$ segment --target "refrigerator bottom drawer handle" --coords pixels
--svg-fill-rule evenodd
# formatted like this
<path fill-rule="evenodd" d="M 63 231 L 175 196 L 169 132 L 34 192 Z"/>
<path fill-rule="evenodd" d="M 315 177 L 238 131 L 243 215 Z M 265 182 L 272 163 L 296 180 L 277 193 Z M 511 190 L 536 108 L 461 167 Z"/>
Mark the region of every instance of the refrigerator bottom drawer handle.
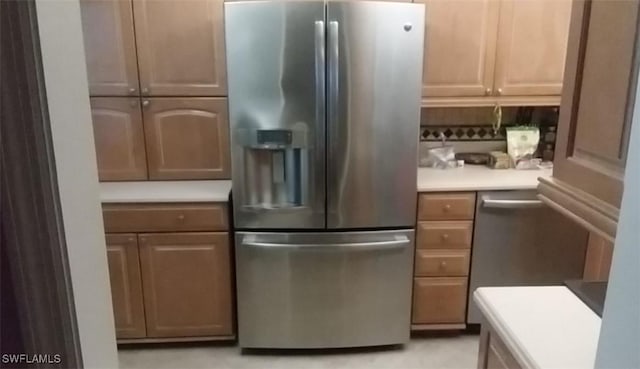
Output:
<path fill-rule="evenodd" d="M 395 240 L 367 242 L 343 243 L 319 244 L 307 244 L 285 243 L 280 243 L 260 242 L 250 241 L 241 243 L 245 246 L 261 248 L 282 248 L 303 249 L 312 251 L 341 249 L 340 250 L 348 249 L 352 251 L 392 250 L 405 248 L 411 241 L 405 236 L 397 236 Z"/>

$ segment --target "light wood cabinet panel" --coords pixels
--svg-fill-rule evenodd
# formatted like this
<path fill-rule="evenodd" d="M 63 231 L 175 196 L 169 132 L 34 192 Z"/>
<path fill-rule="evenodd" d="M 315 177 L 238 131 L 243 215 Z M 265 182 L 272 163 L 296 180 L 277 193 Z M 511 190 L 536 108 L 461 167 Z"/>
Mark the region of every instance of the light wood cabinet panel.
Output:
<path fill-rule="evenodd" d="M 146 333 L 144 309 L 137 238 L 136 234 L 106 234 L 107 255 L 116 332 L 116 338 L 138 338 L 145 337 Z"/>
<path fill-rule="evenodd" d="M 425 44 L 422 95 L 427 97 L 450 96 L 483 96 L 493 87 L 494 65 L 499 9 L 499 0 L 416 0 L 417 3 L 424 3 L 426 11 L 425 22 Z"/>
<path fill-rule="evenodd" d="M 196 203 L 190 204 L 186 203 L 168 204 L 123 204 L 103 204 L 103 213 L 104 227 L 107 232 L 154 232 L 177 231 L 216 231 L 228 229 L 227 210 L 226 204 L 218 203 Z"/>
<path fill-rule="evenodd" d="M 634 105 L 638 66 L 636 62 L 637 27 L 640 4 L 639 0 L 621 1 L 592 1 L 574 0 L 569 36 L 567 60 L 558 128 L 558 133 L 553 178 L 541 179 L 538 189 L 541 198 L 551 207 L 559 211 L 590 230 L 614 241 L 623 189 L 624 168 L 626 163 L 628 144 Z"/>
<path fill-rule="evenodd" d="M 608 277 L 611 265 L 614 244 L 606 239 L 594 233 L 590 233 L 589 236 L 585 261 L 585 265 L 583 277 L 585 280 L 594 281 L 608 280 Z"/>
<path fill-rule="evenodd" d="M 423 277 L 452 276 L 466 276 L 469 272 L 470 250 L 430 250 L 420 249 L 416 250 L 415 267 L 415 276 Z"/>
<path fill-rule="evenodd" d="M 145 296 L 145 306 L 148 337 L 212 336 L 232 334 L 232 314 L 230 260 L 228 235 L 224 233 L 169 233 L 165 234 L 139 234 L 140 255 Z"/>
<path fill-rule="evenodd" d="M 164 0 L 134 0 L 135 21 L 141 86 L 143 95 L 158 96 L 226 96 L 226 73 L 224 45 L 223 0 L 192 0 L 186 1 Z"/>
<path fill-rule="evenodd" d="M 573 48 L 569 51 L 566 85 L 559 121 L 559 137 L 553 176 L 618 208 L 621 200 L 624 168 L 626 160 L 628 138 L 631 120 L 637 68 L 634 64 L 639 2 L 633 1 L 609 1 L 577 2 L 573 14 L 570 44 Z M 591 8 L 589 18 L 584 15 L 585 7 Z"/>
<path fill-rule="evenodd" d="M 465 316 L 467 292 L 467 277 L 450 277 L 448 278 L 414 278 L 413 303 L 413 312 L 412 323 L 417 324 L 463 323 L 465 322 Z"/>
<path fill-rule="evenodd" d="M 470 220 L 474 218 L 475 204 L 475 193 L 468 193 L 462 192 L 460 193 L 425 193 L 419 195 L 419 199 L 418 220 Z"/>
<path fill-rule="evenodd" d="M 479 348 L 478 369 L 521 369 L 522 367 L 517 361 L 513 355 L 491 327 L 485 322 L 482 326 Z"/>
<path fill-rule="evenodd" d="M 135 98 L 111 97 L 107 98 L 91 98 L 92 120 L 99 178 L 100 181 L 130 180 L 142 180 L 147 179 L 147 167 L 143 127 L 139 99 Z"/>
<path fill-rule="evenodd" d="M 495 68 L 495 91 L 500 95 L 560 95 L 562 88 L 572 0 L 502 0 L 500 7 L 500 19 L 498 35 L 496 64 Z"/>
<path fill-rule="evenodd" d="M 131 0 L 81 0 L 80 4 L 87 69 L 90 94 L 96 96 L 125 96 L 138 93 L 138 74 L 135 45 L 132 5 Z"/>
<path fill-rule="evenodd" d="M 464 248 L 470 248 L 472 240 L 473 221 L 429 221 L 427 222 L 418 222 L 417 231 L 417 236 L 416 249 L 424 249 Z"/>
<path fill-rule="evenodd" d="M 229 128 L 226 98 L 153 98 L 143 101 L 143 111 L 149 170 L 149 179 L 224 179 L 230 176 Z"/>

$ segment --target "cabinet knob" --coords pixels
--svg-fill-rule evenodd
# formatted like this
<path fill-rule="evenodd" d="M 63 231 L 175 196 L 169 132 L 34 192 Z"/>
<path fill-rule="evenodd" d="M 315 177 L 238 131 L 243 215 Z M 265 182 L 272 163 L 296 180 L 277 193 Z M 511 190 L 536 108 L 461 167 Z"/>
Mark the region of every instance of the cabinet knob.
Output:
<path fill-rule="evenodd" d="M 447 212 L 451 209 L 451 205 L 449 204 L 445 204 L 443 207 L 443 211 L 446 212 Z"/>
<path fill-rule="evenodd" d="M 178 220 L 183 221 L 185 219 L 185 215 L 184 214 L 180 214 L 177 216 Z"/>
<path fill-rule="evenodd" d="M 503 91 L 503 90 L 502 88 L 498 88 L 497 91 L 497 95 L 502 95 Z"/>
<path fill-rule="evenodd" d="M 128 240 L 130 242 L 132 242 L 136 239 L 133 237 L 129 237 Z"/>
<path fill-rule="evenodd" d="M 490 88 L 486 88 L 485 91 L 485 95 L 490 95 L 492 91 L 492 89 Z"/>
<path fill-rule="evenodd" d="M 445 241 L 449 239 L 449 235 L 446 233 L 445 233 L 441 235 L 442 240 Z"/>
<path fill-rule="evenodd" d="M 446 261 L 441 261 L 440 264 L 440 268 L 442 269 L 446 268 L 447 264 Z"/>
<path fill-rule="evenodd" d="M 145 100 L 142 102 L 142 106 L 144 107 L 148 107 L 150 103 L 149 100 Z"/>
<path fill-rule="evenodd" d="M 142 93 L 146 95 L 147 94 L 149 93 L 149 89 L 148 87 L 144 87 L 143 89 L 142 87 Z"/>
<path fill-rule="evenodd" d="M 129 88 L 128 92 L 130 93 L 128 94 L 135 94 L 136 90 L 136 88 L 132 88 L 134 87 L 130 88 Z"/>

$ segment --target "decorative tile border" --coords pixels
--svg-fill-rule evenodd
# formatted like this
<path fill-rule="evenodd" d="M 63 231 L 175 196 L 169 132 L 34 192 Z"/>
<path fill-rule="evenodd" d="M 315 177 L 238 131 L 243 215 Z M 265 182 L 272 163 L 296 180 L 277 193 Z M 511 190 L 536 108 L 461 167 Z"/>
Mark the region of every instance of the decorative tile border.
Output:
<path fill-rule="evenodd" d="M 455 126 L 447 125 L 449 126 L 422 126 L 420 130 L 420 141 L 441 141 L 441 134 L 445 135 L 447 141 L 502 141 L 506 140 L 506 131 L 504 125 L 495 134 L 491 125 L 481 125 L 471 126 L 467 125 Z M 541 142 L 548 143 L 555 143 L 555 135 L 556 127 L 549 125 L 539 125 Z"/>
<path fill-rule="evenodd" d="M 446 137 L 447 141 L 486 141 L 505 140 L 506 138 L 504 126 L 500 128 L 495 134 L 491 125 L 485 125 L 471 126 L 466 125 L 462 126 L 421 126 L 420 141 L 441 141 L 441 133 Z"/>

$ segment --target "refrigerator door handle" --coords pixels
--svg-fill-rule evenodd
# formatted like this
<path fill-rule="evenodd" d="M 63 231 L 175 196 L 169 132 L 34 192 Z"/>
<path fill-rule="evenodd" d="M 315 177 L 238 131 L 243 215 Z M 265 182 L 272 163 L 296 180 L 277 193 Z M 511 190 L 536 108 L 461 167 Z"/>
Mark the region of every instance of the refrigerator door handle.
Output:
<path fill-rule="evenodd" d="M 405 248 L 410 242 L 409 238 L 405 236 L 396 236 L 393 240 L 366 242 L 340 243 L 320 244 L 281 243 L 262 242 L 256 241 L 252 236 L 250 240 L 241 242 L 245 246 L 264 248 L 277 248 L 302 249 L 312 251 L 326 250 L 327 251 L 337 250 L 362 251 L 387 250 L 396 250 Z"/>
<path fill-rule="evenodd" d="M 329 162 L 332 162 L 331 158 L 335 150 L 335 140 L 336 128 L 338 117 L 339 85 L 339 25 L 338 21 L 330 21 L 328 29 L 328 69 L 329 77 L 328 90 L 329 100 L 328 109 L 329 117 L 328 121 L 329 139 L 329 146 L 328 150 Z"/>
<path fill-rule="evenodd" d="M 320 20 L 315 22 L 315 58 L 316 100 L 316 121 L 323 124 L 325 119 L 325 73 L 326 68 L 325 55 L 325 22 Z M 321 137 L 325 135 L 317 135 Z M 322 137 L 322 141 L 324 141 L 324 137 Z"/>

